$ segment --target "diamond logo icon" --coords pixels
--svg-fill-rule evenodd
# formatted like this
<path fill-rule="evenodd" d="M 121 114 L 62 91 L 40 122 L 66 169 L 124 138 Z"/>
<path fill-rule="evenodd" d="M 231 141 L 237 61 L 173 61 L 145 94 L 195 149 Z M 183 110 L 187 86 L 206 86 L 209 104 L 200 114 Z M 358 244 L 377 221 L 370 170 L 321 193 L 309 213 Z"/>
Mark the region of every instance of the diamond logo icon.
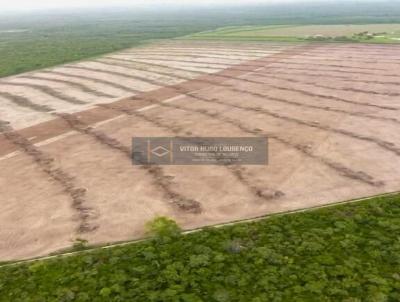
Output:
<path fill-rule="evenodd" d="M 160 146 L 157 147 L 151 150 L 151 153 L 159 157 L 162 157 L 166 155 L 170 152 L 167 148 Z"/>

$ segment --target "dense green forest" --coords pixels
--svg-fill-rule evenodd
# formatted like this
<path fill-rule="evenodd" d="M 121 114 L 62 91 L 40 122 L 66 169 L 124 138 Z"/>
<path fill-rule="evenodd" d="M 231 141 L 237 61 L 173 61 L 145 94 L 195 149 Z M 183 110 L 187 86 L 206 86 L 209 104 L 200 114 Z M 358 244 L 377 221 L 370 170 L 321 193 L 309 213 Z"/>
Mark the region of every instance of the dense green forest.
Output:
<path fill-rule="evenodd" d="M 161 218 L 148 225 L 154 235 L 152 239 L 138 243 L 106 249 L 98 249 L 71 256 L 0 268 L 0 301 L 24 302 L 35 301 L 104 301 L 216 302 L 315 301 L 336 301 L 359 302 L 400 301 L 400 194 L 298 213 L 274 216 L 254 222 L 237 224 L 218 228 L 210 228 L 182 236 L 174 222 Z"/>
<path fill-rule="evenodd" d="M 339 2 L 323 4 L 288 4 L 236 7 L 229 8 L 225 7 L 177 8 L 172 7 L 168 9 L 124 9 L 77 11 L 21 13 L 15 14 L 0 12 L 0 77 L 37 69 L 82 59 L 137 45 L 153 39 L 173 38 L 197 32 L 214 29 L 224 26 L 286 24 L 293 24 L 394 23 L 400 23 L 400 5 L 395 1 L 363 2 Z"/>

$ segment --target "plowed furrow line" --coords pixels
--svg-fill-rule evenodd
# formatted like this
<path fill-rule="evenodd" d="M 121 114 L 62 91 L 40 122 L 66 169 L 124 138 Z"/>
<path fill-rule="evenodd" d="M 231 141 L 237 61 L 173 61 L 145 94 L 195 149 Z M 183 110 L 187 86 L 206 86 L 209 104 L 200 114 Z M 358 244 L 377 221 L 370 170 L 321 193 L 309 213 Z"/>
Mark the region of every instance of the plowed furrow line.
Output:
<path fill-rule="evenodd" d="M 267 83 L 269 82 L 251 80 L 242 78 L 231 78 L 238 80 L 248 82 L 250 83 L 263 85 L 264 87 L 267 85 L 272 88 L 285 91 L 292 92 L 296 92 L 301 94 L 304 95 L 312 97 L 319 97 L 319 98 L 342 102 L 352 104 L 359 106 L 373 107 L 376 108 L 387 110 L 392 110 L 394 111 L 399 109 L 395 107 L 376 105 L 371 103 L 363 102 L 359 102 L 345 99 L 340 97 L 334 96 L 318 93 L 311 92 L 303 89 L 296 88 L 290 87 L 292 88 L 288 88 L 284 86 L 280 86 Z M 248 90 L 247 93 L 251 93 Z"/>
<path fill-rule="evenodd" d="M 0 84 L 2 84 L 19 87 L 27 87 L 35 89 L 43 93 L 51 96 L 55 98 L 72 104 L 81 105 L 86 104 L 86 102 L 77 99 L 73 97 L 69 96 L 50 87 L 43 85 L 28 83 L 3 82 Z"/>
<path fill-rule="evenodd" d="M 190 112 L 197 113 L 234 126 L 246 133 L 258 136 L 262 135 L 279 142 L 292 149 L 294 149 L 301 153 L 305 156 L 333 170 L 340 175 L 347 178 L 358 181 L 362 183 L 377 187 L 384 185 L 384 183 L 380 181 L 375 181 L 373 177 L 362 171 L 356 171 L 342 164 L 325 157 L 314 154 L 307 146 L 293 143 L 292 141 L 272 133 L 264 132 L 259 129 L 254 129 L 244 124 L 239 119 L 232 119 L 217 113 L 211 113 L 205 110 L 194 109 L 170 103 L 163 103 L 153 99 L 148 99 L 162 106 L 174 108 Z M 198 100 L 207 102 L 211 104 L 215 102 L 197 96 L 190 93 L 183 93 L 184 95 Z M 136 97 L 133 97 L 134 100 Z"/>
<path fill-rule="evenodd" d="M 199 70 L 191 70 L 186 68 L 167 65 L 164 65 L 159 63 L 155 63 L 145 62 L 137 60 L 131 59 L 126 59 L 109 57 L 106 59 L 110 60 L 114 60 L 131 63 L 137 63 L 143 65 L 153 66 L 156 67 L 161 68 L 178 71 L 194 73 L 195 74 L 207 75 L 211 75 L 219 77 L 224 77 L 227 79 L 241 80 L 241 78 L 231 77 L 224 75 L 220 75 L 213 73 L 208 72 Z M 232 66 L 233 67 L 229 67 L 230 70 L 246 72 L 257 73 L 255 72 L 247 69 L 243 69 Z M 263 65 L 250 65 L 240 64 L 240 66 L 249 67 L 257 67 L 261 68 L 266 66 Z M 215 81 L 213 84 L 216 85 Z M 149 71 L 148 68 L 147 71 Z"/>
<path fill-rule="evenodd" d="M 227 52 L 236 54 L 237 53 L 241 54 L 246 53 L 262 55 L 267 54 L 270 52 L 277 51 L 284 51 L 289 49 L 291 48 L 283 47 L 273 47 L 266 49 L 247 49 L 245 48 L 241 49 L 237 49 L 227 48 L 222 46 L 222 47 L 203 48 L 201 47 L 196 48 L 190 47 L 177 47 L 155 48 L 151 48 L 152 52 L 153 50 L 162 52 L 167 53 L 175 51 L 182 51 L 187 52 L 196 51 L 200 51 L 205 53 L 214 52 L 226 53 Z M 217 50 L 220 49 L 222 50 Z"/>
<path fill-rule="evenodd" d="M 254 181 L 245 176 L 246 172 L 244 168 L 241 166 L 231 166 L 233 167 L 228 167 L 228 168 L 231 172 L 242 185 L 246 186 L 251 193 L 255 196 L 261 199 L 266 201 L 275 200 L 285 196 L 285 193 L 279 190 L 272 189 L 267 187 L 260 188 L 259 186 L 254 185 Z"/>
<path fill-rule="evenodd" d="M 95 90 L 83 84 L 70 81 L 52 78 L 48 78 L 40 76 L 26 75 L 19 76 L 19 78 L 48 81 L 58 83 L 64 84 L 78 89 L 86 93 L 94 95 L 100 97 L 105 97 L 112 98 L 116 96 L 112 95 Z"/>
<path fill-rule="evenodd" d="M 352 60 L 353 56 L 341 56 L 340 59 L 331 58 L 325 57 L 320 57 L 307 53 L 306 54 L 302 54 L 300 58 L 299 56 L 298 59 L 303 60 L 303 59 L 313 61 L 317 60 L 318 61 L 324 61 L 342 63 L 347 62 L 351 62 L 359 64 L 359 63 L 368 64 L 372 64 L 383 63 L 388 64 L 392 64 L 394 63 L 390 61 L 386 62 L 383 60 L 361 60 L 355 59 L 357 60 Z M 325 53 L 325 55 L 329 55 L 327 54 Z"/>
<path fill-rule="evenodd" d="M 217 49 L 221 49 L 223 51 L 227 49 L 234 51 L 240 51 L 238 52 L 247 51 L 262 52 L 271 50 L 276 49 L 289 49 L 295 46 L 287 44 L 281 43 L 277 44 L 269 43 L 271 44 L 255 43 L 246 43 L 246 45 L 240 45 L 238 48 L 237 45 L 227 44 L 225 42 L 221 43 L 213 43 L 208 40 L 207 45 L 204 45 L 205 41 L 201 41 L 195 45 L 196 41 L 191 39 L 190 44 L 186 44 L 178 43 L 181 41 L 175 41 L 172 43 L 158 43 L 150 49 L 169 50 L 177 50 L 175 49 L 184 50 L 192 50 L 190 49 L 198 50 L 200 49 L 205 51 Z"/>
<path fill-rule="evenodd" d="M 87 233 L 95 230 L 98 226 L 93 224 L 92 221 L 96 216 L 93 208 L 87 206 L 86 193 L 86 189 L 77 186 L 75 183 L 74 177 L 70 175 L 61 168 L 56 166 L 54 158 L 53 158 L 39 149 L 27 139 L 11 128 L 6 121 L 0 121 L 0 131 L 5 137 L 9 141 L 24 152 L 28 156 L 54 181 L 63 188 L 63 191 L 72 199 L 72 208 L 76 211 L 79 224 L 77 230 L 78 233 Z"/>
<path fill-rule="evenodd" d="M 77 66 L 63 66 L 63 68 L 74 69 L 79 70 L 83 70 L 95 72 L 122 77 L 131 80 L 138 80 L 143 82 L 143 80 L 129 74 L 125 73 L 108 70 L 105 70 L 96 68 Z"/>
<path fill-rule="evenodd" d="M 341 63 L 346 62 L 353 62 L 359 64 L 359 63 L 372 64 L 382 63 L 389 64 L 393 64 L 393 62 L 389 61 L 385 62 L 385 60 L 364 60 L 354 58 L 356 57 L 350 56 L 339 56 L 341 57 L 336 59 L 334 58 L 325 57 L 321 56 L 319 57 L 309 53 L 305 54 L 298 58 L 300 59 L 304 59 L 302 58 L 313 60 L 317 60 L 324 61 Z"/>
<path fill-rule="evenodd" d="M 87 76 L 72 74 L 56 71 L 42 71 L 40 72 L 45 73 L 52 74 L 62 76 L 67 78 L 76 79 L 89 80 L 95 83 L 98 83 L 110 86 L 111 87 L 131 93 L 138 94 L 136 93 L 141 93 L 141 91 L 137 90 L 121 85 L 117 83 L 105 80 Z"/>
<path fill-rule="evenodd" d="M 370 47 L 361 49 L 357 49 L 356 51 L 349 51 L 349 49 L 339 48 L 341 49 L 333 49 L 330 47 L 323 46 L 322 49 L 324 50 L 315 50 L 310 53 L 313 54 L 322 54 L 326 55 L 327 53 L 331 55 L 339 55 L 343 54 L 352 56 L 358 58 L 367 59 L 376 58 L 374 59 L 385 58 L 389 58 L 389 60 L 391 60 L 400 61 L 400 57 L 396 56 L 389 52 L 388 54 L 388 50 L 392 51 L 395 49 L 385 49 L 386 51 L 373 52 L 371 48 Z M 359 56 L 361 51 L 363 55 L 364 56 Z"/>
<path fill-rule="evenodd" d="M 317 71 L 328 72 L 336 72 L 345 74 L 356 75 L 378 76 L 381 77 L 397 77 L 398 79 L 399 75 L 397 74 L 379 74 L 372 72 L 352 71 L 346 70 L 342 70 L 326 68 L 324 69 L 317 69 Z M 284 66 L 270 66 L 272 67 L 285 68 L 288 66 L 294 65 L 303 66 L 310 66 L 323 67 L 328 65 L 320 64 L 305 64 L 289 62 L 278 62 L 274 64 L 282 65 Z M 316 70 L 314 69 L 310 69 L 306 68 L 305 70 Z"/>
<path fill-rule="evenodd" d="M 35 103 L 24 97 L 6 92 L 1 92 L 0 90 L 0 96 L 19 106 L 31 109 L 35 111 L 42 112 L 49 112 L 54 110 L 54 109 L 46 105 L 42 105 Z"/>
<path fill-rule="evenodd" d="M 199 66 L 193 65 L 193 67 L 200 68 L 226 68 L 226 66 L 233 66 L 236 64 L 228 63 L 209 62 L 203 61 L 184 60 L 180 59 L 167 59 L 160 57 L 162 58 L 155 58 L 154 56 L 150 57 L 139 57 L 137 56 L 133 59 L 138 60 L 161 61 L 162 62 L 182 63 L 199 64 L 208 65 L 206 66 Z M 240 65 L 240 62 L 235 63 Z M 253 65 L 247 65 L 250 66 L 255 66 Z M 209 65 L 213 65 L 214 66 L 209 66 Z"/>
<path fill-rule="evenodd" d="M 187 54 L 181 53 L 182 54 L 176 53 L 171 54 L 171 52 L 167 53 L 151 53 L 145 52 L 147 53 L 142 52 L 138 53 L 130 52 L 124 53 L 118 53 L 118 55 L 139 55 L 161 56 L 167 58 L 173 58 L 177 56 L 181 57 L 196 58 L 224 59 L 239 62 L 248 61 L 249 56 L 255 60 L 259 58 L 261 59 L 261 56 L 250 56 L 242 55 L 245 57 L 244 59 L 232 58 L 227 57 L 227 54 L 219 56 L 219 57 L 207 55 L 198 55 L 191 53 Z M 359 74 L 374 75 L 373 71 L 387 71 L 387 69 L 381 68 L 374 68 L 351 66 L 346 65 L 330 64 L 323 64 L 311 63 L 315 60 L 311 60 L 308 62 L 280 62 L 276 64 L 291 64 L 289 65 L 312 66 L 320 67 L 322 66 L 342 68 L 349 69 L 364 70 L 368 70 L 373 72 L 371 73 L 361 73 Z M 336 70 L 330 69 L 329 71 L 341 71 L 343 70 Z M 343 71 L 345 73 L 352 73 L 354 72 L 348 71 Z M 298 58 L 301 60 L 306 60 L 308 59 L 302 58 Z M 400 76 L 400 75 L 389 75 L 397 77 Z M 206 62 L 211 64 L 213 62 Z M 219 64 L 225 64 L 223 63 L 216 63 Z M 236 62 L 232 64 L 237 64 Z M 325 71 L 324 69 L 320 71 Z"/>
<path fill-rule="evenodd" d="M 209 81 L 205 79 L 197 79 L 193 77 L 178 75 L 170 73 L 172 72 L 153 71 L 146 68 L 139 67 L 136 63 L 143 65 L 153 66 L 158 68 L 171 69 L 167 67 L 156 64 L 148 63 L 141 63 L 140 61 L 136 61 L 123 59 L 119 59 L 107 58 L 107 60 L 114 61 L 118 61 L 125 62 L 125 64 L 119 63 L 120 65 L 116 64 L 119 66 L 123 66 L 132 70 L 140 71 L 144 71 L 155 74 L 169 76 L 167 77 L 176 78 L 181 80 L 192 81 L 196 81 L 206 83 L 213 85 L 217 85 L 223 87 L 232 87 L 232 85 L 225 84 L 221 83 L 216 83 L 212 81 Z M 189 72 L 186 69 L 174 68 L 173 70 Z M 198 72 L 192 72 L 190 73 L 201 74 L 208 74 L 210 73 L 200 71 Z M 103 60 L 99 60 L 99 62 L 103 62 Z"/>
<path fill-rule="evenodd" d="M 345 136 L 359 140 L 368 142 L 376 145 L 381 148 L 398 156 L 400 156 L 400 148 L 393 143 L 377 138 L 363 135 L 359 134 L 349 131 L 341 129 L 334 128 L 329 126 L 303 120 L 293 117 L 273 112 L 268 110 L 264 108 L 258 107 L 242 106 L 221 101 L 217 99 L 209 99 L 202 97 L 196 96 L 197 98 L 209 103 L 215 103 L 242 110 L 256 113 L 261 114 L 278 119 L 287 121 L 299 125 L 317 129 Z M 187 95 L 191 96 L 194 94 L 190 93 Z M 254 94 L 255 97 L 260 95 Z"/>
<path fill-rule="evenodd" d="M 395 65 L 400 64 L 397 62 L 393 62 L 393 61 L 376 58 L 373 60 L 368 60 L 364 57 L 357 58 L 352 56 L 344 56 L 340 55 L 340 58 L 334 58 L 326 57 L 328 53 L 325 53 L 325 56 L 317 56 L 310 53 L 306 53 L 308 54 L 302 54 L 300 58 L 298 59 L 308 58 L 311 60 L 315 60 L 333 62 L 342 63 L 347 62 L 351 62 L 359 64 L 366 64 L 364 65 L 373 64 L 371 65 L 378 64 L 388 64 Z"/>
<path fill-rule="evenodd" d="M 363 106 L 376 108 L 388 110 L 398 110 L 396 107 L 384 106 L 372 104 L 373 103 L 360 102 L 349 100 L 339 97 L 329 95 L 321 94 L 310 92 L 306 90 L 301 89 L 289 88 L 281 86 L 269 84 L 268 82 L 262 81 L 253 80 L 242 78 L 233 77 L 224 75 L 212 74 L 213 76 L 228 79 L 246 82 L 254 84 L 268 85 L 269 87 L 281 90 L 300 93 L 307 96 L 316 97 L 352 104 L 359 106 Z M 150 63 L 154 66 L 168 67 L 172 70 L 184 70 L 186 69 L 171 67 L 164 65 Z M 210 74 L 205 72 L 199 71 L 198 74 Z M 218 85 L 217 83 L 213 85 Z M 253 72 L 247 71 L 253 73 Z M 265 74 L 262 75 L 265 76 Z"/>
<path fill-rule="evenodd" d="M 315 73 L 315 70 L 290 67 L 278 67 L 268 66 L 268 69 L 273 70 L 273 69 L 277 69 L 282 70 L 282 69 L 289 70 L 294 70 L 302 72 L 301 74 L 294 74 L 297 75 L 302 75 L 302 74 L 310 76 L 314 76 L 330 78 L 344 79 L 348 82 L 351 82 L 365 84 L 372 84 L 393 85 L 399 85 L 400 81 L 398 82 L 387 81 L 369 80 L 359 79 L 361 80 L 356 80 L 349 76 L 334 75 L 330 74 L 319 73 Z M 303 73 L 307 71 L 312 72 L 310 73 Z M 319 70 L 319 72 L 324 72 L 323 70 Z"/>
<path fill-rule="evenodd" d="M 334 46 L 330 43 L 320 43 L 326 46 L 327 48 L 343 50 L 344 49 L 364 50 L 367 47 L 372 50 L 387 50 L 387 49 L 391 50 L 394 48 L 398 48 L 400 51 L 400 45 L 398 44 L 385 44 L 387 45 L 381 44 L 342 44 L 338 44 Z"/>
<path fill-rule="evenodd" d="M 173 185 L 160 166 L 139 166 L 143 169 L 152 177 L 154 185 L 160 189 L 168 201 L 174 206 L 180 210 L 196 214 L 201 213 L 202 209 L 201 205 L 198 201 L 188 198 L 177 192 L 173 189 Z M 89 136 L 101 144 L 121 153 L 131 162 L 131 152 L 130 148 L 122 144 L 122 143 L 106 134 L 87 125 L 72 115 L 62 113 L 64 114 L 56 114 L 67 123 L 70 128 L 81 133 Z"/>
<path fill-rule="evenodd" d="M 131 70 L 138 71 L 143 71 L 157 75 L 161 75 L 166 76 L 173 79 L 177 79 L 189 81 L 187 80 L 194 80 L 192 79 L 194 78 L 185 76 L 172 74 L 170 73 L 159 71 L 152 71 L 145 68 L 141 68 L 133 63 L 134 62 L 127 62 L 127 60 L 115 60 L 111 58 L 106 58 L 108 59 L 102 59 L 94 61 L 96 62 L 113 66 L 118 66 L 126 68 Z"/>
<path fill-rule="evenodd" d="M 364 67 L 354 66 L 344 65 L 334 64 L 318 63 L 315 58 L 309 59 L 304 58 L 300 57 L 301 58 L 296 58 L 296 61 L 294 62 L 290 59 L 286 61 L 282 61 L 277 64 L 281 64 L 296 65 L 305 66 L 303 65 L 310 66 L 314 66 L 319 67 L 323 66 L 341 68 L 351 69 L 362 70 L 367 70 L 372 72 L 368 74 L 374 74 L 373 72 L 378 71 L 382 71 L 387 72 L 387 69 L 383 68 L 376 68 Z M 306 62 L 302 61 L 306 60 Z M 400 75 L 396 75 L 396 76 L 400 76 Z"/>
<path fill-rule="evenodd" d="M 359 112 L 353 112 L 340 109 L 333 108 L 329 106 L 320 106 L 308 104 L 297 102 L 282 98 L 272 96 L 258 92 L 240 89 L 232 88 L 232 90 L 242 94 L 249 94 L 265 99 L 269 101 L 273 101 L 285 104 L 287 104 L 303 108 L 308 108 L 320 110 L 329 112 L 333 112 L 362 118 L 366 118 L 386 122 L 390 122 L 400 124 L 400 120 L 394 118 L 384 117 L 377 116 L 365 113 Z"/>
<path fill-rule="evenodd" d="M 173 62 L 182 63 L 201 64 L 205 64 L 217 66 L 220 66 L 220 68 L 225 68 L 230 65 L 232 66 L 239 65 L 243 67 L 263 67 L 262 65 L 260 66 L 259 63 L 276 63 L 276 59 L 287 59 L 289 55 L 298 55 L 299 51 L 293 48 L 292 50 L 274 55 L 269 56 L 264 59 L 260 59 L 254 60 L 258 62 L 251 63 L 251 61 L 246 64 L 240 64 L 240 62 L 233 64 L 215 62 L 203 61 L 184 60 L 180 59 L 171 59 L 159 58 L 149 57 L 151 58 L 145 57 L 146 58 L 140 57 L 135 57 L 134 60 L 148 60 L 152 61 Z M 211 68 L 204 66 L 192 66 L 194 67 L 207 68 Z M 117 54 L 113 56 L 119 56 Z M 212 68 L 217 68 L 216 66 Z M 236 69 L 241 71 L 241 69 Z M 245 71 L 247 70 L 242 70 Z"/>
<path fill-rule="evenodd" d="M 199 70 L 194 71 L 183 68 L 175 67 L 171 67 L 167 65 L 162 65 L 155 63 L 144 62 L 136 60 L 129 59 L 113 58 L 109 57 L 108 60 L 118 61 L 125 62 L 133 64 L 138 64 L 151 66 L 155 67 L 162 68 L 166 69 L 179 71 L 192 73 L 197 74 L 210 74 L 209 72 L 201 71 L 197 71 Z M 146 71 L 148 71 L 150 72 L 147 68 Z M 135 67 L 136 69 L 136 65 L 134 65 Z M 188 77 L 187 77 L 188 79 L 190 78 Z"/>
<path fill-rule="evenodd" d="M 227 64 L 216 63 L 210 62 L 194 62 L 183 60 L 166 60 L 146 58 L 135 58 L 135 60 L 129 59 L 124 59 L 112 57 L 107 57 L 110 59 L 119 60 L 123 60 L 145 64 L 151 64 L 156 66 L 174 69 L 189 72 L 197 73 L 210 74 L 209 72 L 202 71 L 182 68 L 172 67 L 166 64 L 161 65 L 160 61 L 170 62 L 185 63 L 190 63 L 209 64 L 209 66 L 194 66 L 192 67 L 205 68 L 226 68 Z M 305 75 L 312 75 L 314 74 L 318 76 L 328 77 L 341 79 L 345 79 L 352 82 L 359 83 L 384 84 L 383 85 L 391 84 L 389 85 L 398 85 L 400 82 L 381 81 L 373 80 L 355 80 L 350 76 L 333 75 L 327 74 L 315 73 L 315 69 L 304 69 L 295 67 L 283 66 L 285 67 L 272 66 L 268 65 L 268 69 L 277 69 L 281 70 L 283 69 L 301 71 L 310 71 L 314 73 Z M 267 67 L 264 65 L 259 65 L 260 59 L 258 64 L 237 64 L 243 67 L 247 67 L 252 68 L 256 67 L 263 68 Z M 232 70 L 247 72 L 251 71 L 241 68 L 236 67 L 233 65 L 228 68 Z M 275 61 L 265 60 L 260 63 L 278 63 Z M 139 60 L 155 61 L 158 63 L 152 63 Z M 327 72 L 329 71 L 323 70 L 317 70 L 320 72 Z M 397 77 L 399 75 L 391 75 Z M 256 73 L 260 71 L 258 71 L 252 73 Z M 376 75 L 375 73 L 370 75 Z M 387 76 L 392 76 L 390 75 L 384 75 Z"/>
<path fill-rule="evenodd" d="M 322 55 L 329 56 L 328 59 L 330 58 L 333 60 L 340 62 L 342 58 L 346 61 L 360 63 L 375 64 L 379 63 L 386 64 L 392 64 L 396 65 L 400 63 L 400 60 L 383 59 L 381 60 L 379 56 L 373 57 L 364 56 L 360 57 L 356 56 L 342 56 L 345 54 L 341 53 L 335 54 L 327 52 L 325 53 L 318 53 L 315 55 Z M 314 54 L 310 53 L 306 55 L 305 56 L 305 57 L 310 56 L 312 59 L 313 55 Z M 340 57 L 340 59 L 333 59 L 336 57 Z M 386 55 L 384 54 L 381 56 L 383 57 Z"/>
<path fill-rule="evenodd" d="M 320 88 L 328 89 L 332 90 L 341 91 L 347 91 L 352 92 L 369 94 L 387 96 L 400 96 L 400 93 L 388 92 L 379 92 L 371 90 L 354 88 L 350 87 L 334 87 L 326 85 L 318 84 L 317 85 L 315 81 L 304 81 L 296 80 L 292 78 L 278 77 L 276 73 L 272 75 L 268 73 L 254 72 L 255 75 L 259 75 L 264 77 L 267 78 L 271 78 L 275 79 L 282 80 L 292 83 L 305 84 Z M 289 73 L 285 73 L 279 72 L 279 74 L 284 74 L 293 76 L 293 74 Z"/>
<path fill-rule="evenodd" d="M 253 184 L 254 182 L 250 180 L 245 176 L 246 172 L 244 168 L 240 167 L 230 166 L 223 166 L 244 186 L 256 197 L 265 201 L 269 201 L 286 195 L 283 192 L 265 187 L 261 188 Z M 183 127 L 169 124 L 162 122 L 162 120 L 156 117 L 149 117 L 142 113 L 135 110 L 131 110 L 122 108 L 111 104 L 98 104 L 98 106 L 113 110 L 132 116 L 136 117 L 145 121 L 155 126 L 168 131 L 172 132 L 175 136 L 184 135 L 193 135 L 193 133 L 186 131 Z"/>
<path fill-rule="evenodd" d="M 331 55 L 347 55 L 351 56 L 355 58 L 360 58 L 365 60 L 371 59 L 375 59 L 384 58 L 387 60 L 399 62 L 400 58 L 397 56 L 395 56 L 391 53 L 386 51 L 380 52 L 371 52 L 365 49 L 361 49 L 358 51 L 354 52 L 343 49 L 339 51 L 331 51 L 330 49 L 324 48 L 324 50 L 322 51 L 314 51 L 310 53 L 313 54 L 322 54 L 326 55 L 327 53 Z M 363 56 L 359 56 L 361 51 Z"/>
<path fill-rule="evenodd" d="M 122 73 L 126 75 L 126 76 L 130 76 L 133 79 L 138 80 L 144 82 L 148 84 L 152 84 L 152 85 L 160 87 L 161 86 L 165 86 L 166 84 L 164 81 L 160 80 L 152 79 L 145 77 L 144 77 L 137 75 L 133 75 Z M 95 62 L 95 63 L 113 67 L 119 66 L 129 70 L 131 68 L 124 66 L 126 67 L 117 64 L 102 62 L 99 60 L 94 60 L 91 62 Z"/>
<path fill-rule="evenodd" d="M 293 105 L 317 109 L 334 112 L 341 113 L 353 116 L 361 117 L 390 122 L 400 123 L 400 121 L 396 119 L 376 116 L 362 113 L 360 112 L 351 112 L 344 110 L 336 109 L 325 106 L 325 107 L 321 106 L 309 105 L 305 104 L 269 96 L 267 94 L 262 96 L 266 97 L 271 100 L 282 102 Z M 351 88 L 332 88 L 328 86 L 318 85 L 311 83 L 309 83 L 311 85 L 318 87 L 328 88 L 332 89 L 336 89 L 341 91 L 345 90 L 350 91 L 357 91 L 357 89 Z M 221 83 L 210 82 L 210 84 L 217 86 L 233 87 L 231 85 L 224 85 Z M 157 64 L 148 63 L 144 63 L 145 65 L 149 65 L 159 67 L 161 66 Z M 185 69 L 173 67 L 174 70 L 185 71 Z M 231 77 L 223 76 L 230 79 L 240 80 L 240 78 Z M 247 93 L 250 91 L 242 90 L 241 89 L 240 93 Z M 141 63 L 137 61 L 127 60 L 126 61 L 130 62 Z M 303 83 L 303 82 L 292 80 L 289 82 L 294 82 Z M 358 92 L 370 93 L 370 91 L 360 91 Z M 205 72 L 197 72 L 200 74 L 208 74 Z M 283 79 L 287 80 L 284 78 L 280 78 L 273 76 L 273 78 Z M 258 73 L 264 76 L 266 74 Z M 392 95 L 388 93 L 384 95 Z M 308 84 L 308 83 L 304 82 L 304 84 Z M 202 81 L 201 79 L 197 81 Z"/>
<path fill-rule="evenodd" d="M 171 53 L 171 52 L 166 53 L 160 52 L 149 52 L 145 51 L 147 52 L 129 52 L 117 53 L 120 55 L 128 55 L 133 57 L 137 55 L 140 56 L 154 56 L 173 57 L 198 58 L 220 59 L 224 59 L 239 62 L 245 61 L 253 59 L 261 58 L 263 56 L 241 55 L 231 54 L 237 58 L 233 58 L 227 57 L 227 54 L 212 55 L 206 54 L 197 54 L 196 52 L 182 53 L 175 52 Z"/>

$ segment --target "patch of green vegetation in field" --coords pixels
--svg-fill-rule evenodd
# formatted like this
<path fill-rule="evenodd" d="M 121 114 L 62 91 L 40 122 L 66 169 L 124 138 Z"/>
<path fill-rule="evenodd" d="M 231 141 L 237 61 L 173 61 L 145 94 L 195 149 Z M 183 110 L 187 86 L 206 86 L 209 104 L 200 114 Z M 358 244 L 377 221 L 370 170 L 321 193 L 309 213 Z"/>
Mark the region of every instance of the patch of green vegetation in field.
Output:
<path fill-rule="evenodd" d="M 277 41 L 298 42 L 302 41 L 333 42 L 355 42 L 378 43 L 400 43 L 400 24 L 372 24 L 354 25 L 350 24 L 346 25 L 330 24 L 332 25 L 288 25 L 266 26 L 248 26 L 226 27 L 220 28 L 213 31 L 208 31 L 194 34 L 184 37 L 184 39 L 229 40 L 268 41 Z"/>
<path fill-rule="evenodd" d="M 308 301 L 400 301 L 400 195 L 393 195 L 353 203 L 293 214 L 275 216 L 254 222 L 237 224 L 218 228 L 210 228 L 182 236 L 176 223 L 161 217 L 147 226 L 156 235 L 153 239 L 125 246 L 82 252 L 76 255 L 0 268 L 0 301 L 24 302 L 35 301 L 152 301 L 222 302 Z"/>

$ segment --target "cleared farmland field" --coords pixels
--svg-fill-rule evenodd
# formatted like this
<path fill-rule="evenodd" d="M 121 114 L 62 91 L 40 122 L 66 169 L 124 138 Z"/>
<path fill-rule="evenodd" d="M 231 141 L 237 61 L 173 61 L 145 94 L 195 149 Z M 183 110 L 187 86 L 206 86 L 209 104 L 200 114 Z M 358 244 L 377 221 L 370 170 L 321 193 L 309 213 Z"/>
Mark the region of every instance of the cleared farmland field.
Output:
<path fill-rule="evenodd" d="M 0 215 L 0 261 L 44 255 L 69 246 L 75 238 L 85 238 L 91 243 L 102 243 L 142 237 L 144 223 L 157 215 L 171 216 L 187 229 L 272 213 L 326 204 L 332 202 L 399 190 L 400 143 L 398 98 L 400 94 L 399 47 L 395 45 L 308 44 L 171 41 L 122 51 L 94 59 L 0 79 L 0 132 L 0 190 L 2 211 Z M 139 167 L 130 165 L 130 145 L 132 136 L 267 136 L 269 140 L 269 166 L 175 166 Z"/>
<path fill-rule="evenodd" d="M 234 26 L 224 27 L 214 30 L 206 31 L 189 35 L 183 38 L 188 39 L 196 39 L 241 40 L 267 40 L 292 41 L 303 41 L 310 37 L 318 36 L 323 37 L 345 37 L 350 40 L 351 39 L 355 42 L 382 43 L 398 43 L 400 39 L 400 24 L 392 23 L 394 24 L 346 24 L 324 25 L 281 25 L 259 26 Z M 363 33 L 368 33 L 372 35 L 368 40 L 364 37 L 359 35 Z"/>

